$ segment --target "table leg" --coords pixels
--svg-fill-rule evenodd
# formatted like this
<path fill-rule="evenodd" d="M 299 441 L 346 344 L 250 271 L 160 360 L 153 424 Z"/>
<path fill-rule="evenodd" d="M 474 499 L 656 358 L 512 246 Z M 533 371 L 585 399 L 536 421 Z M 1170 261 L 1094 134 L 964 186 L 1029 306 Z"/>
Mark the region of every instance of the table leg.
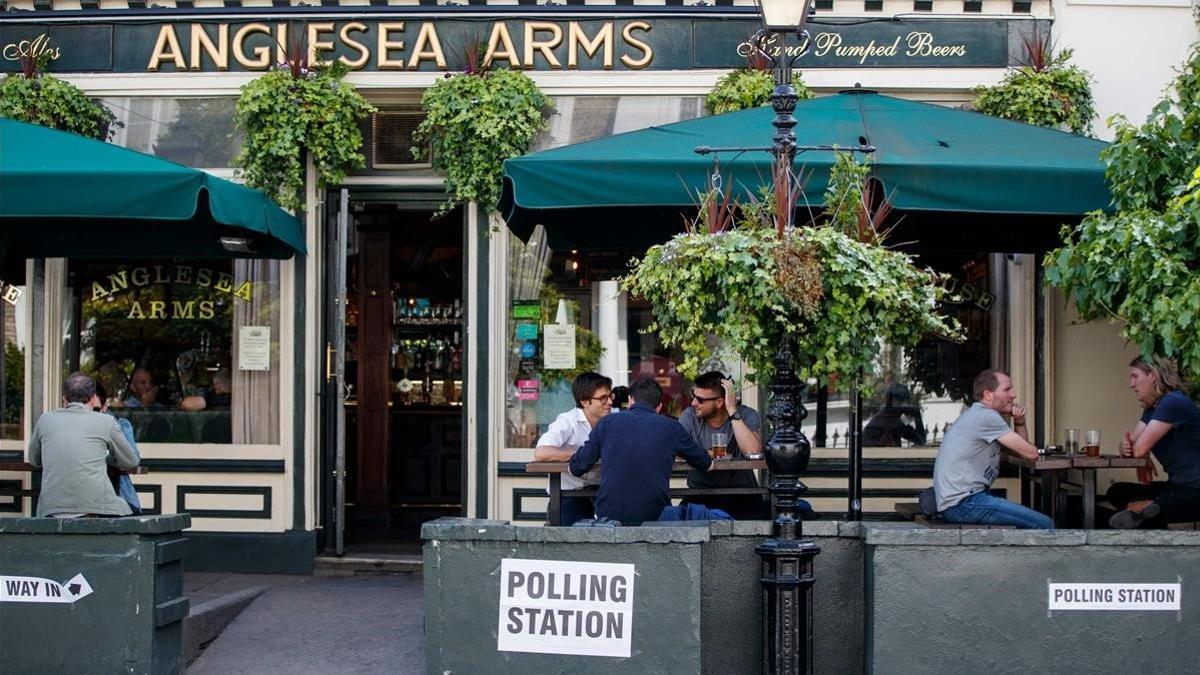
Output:
<path fill-rule="evenodd" d="M 1023 466 L 1018 467 L 1019 479 L 1020 503 L 1027 508 L 1033 508 L 1033 488 L 1031 472 Z"/>
<path fill-rule="evenodd" d="M 1058 477 L 1056 471 L 1042 471 L 1040 476 L 1041 480 L 1040 508 L 1041 512 L 1051 517 L 1055 522 L 1056 526 L 1060 525 L 1059 520 L 1060 515 L 1057 511 L 1057 497 Z"/>
<path fill-rule="evenodd" d="M 556 526 L 561 524 L 561 473 L 553 473 L 548 475 L 549 483 L 549 499 L 547 511 L 547 525 Z"/>
<path fill-rule="evenodd" d="M 1083 527 L 1086 529 L 1095 529 L 1095 524 L 1096 482 L 1096 476 L 1097 472 L 1095 470 L 1083 469 Z"/>

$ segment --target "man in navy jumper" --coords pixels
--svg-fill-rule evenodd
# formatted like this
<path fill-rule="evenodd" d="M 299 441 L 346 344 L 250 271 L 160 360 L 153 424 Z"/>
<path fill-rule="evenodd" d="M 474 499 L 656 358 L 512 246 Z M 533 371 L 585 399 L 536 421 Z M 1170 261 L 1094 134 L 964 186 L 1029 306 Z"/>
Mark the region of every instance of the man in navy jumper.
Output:
<path fill-rule="evenodd" d="M 599 461 L 602 465 L 601 479 L 595 506 L 596 517 L 606 517 L 626 525 L 639 525 L 644 522 L 657 520 L 663 508 L 669 504 L 669 481 L 675 455 L 680 455 L 696 469 L 709 470 L 712 464 L 711 458 L 674 419 L 658 414 L 662 397 L 662 389 L 654 379 L 644 377 L 630 385 L 630 394 L 633 404 L 625 413 L 603 417 L 593 429 L 586 443 L 575 452 L 570 461 L 570 472 L 580 477 Z"/>

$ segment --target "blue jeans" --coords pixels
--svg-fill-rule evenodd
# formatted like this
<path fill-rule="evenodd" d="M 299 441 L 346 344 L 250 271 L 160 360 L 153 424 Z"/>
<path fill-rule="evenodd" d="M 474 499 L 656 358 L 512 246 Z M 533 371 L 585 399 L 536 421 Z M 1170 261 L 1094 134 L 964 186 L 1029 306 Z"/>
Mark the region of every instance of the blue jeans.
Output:
<path fill-rule="evenodd" d="M 593 498 L 587 497 L 571 497 L 563 496 L 560 502 L 560 521 L 563 526 L 570 526 L 580 520 L 595 518 L 594 507 L 594 502 Z"/>
<path fill-rule="evenodd" d="M 1022 529 L 1054 529 L 1054 522 L 1050 517 L 1023 506 L 985 492 L 979 492 L 965 498 L 957 504 L 940 513 L 947 522 L 958 523 L 971 523 L 1001 525 L 1013 525 Z"/>

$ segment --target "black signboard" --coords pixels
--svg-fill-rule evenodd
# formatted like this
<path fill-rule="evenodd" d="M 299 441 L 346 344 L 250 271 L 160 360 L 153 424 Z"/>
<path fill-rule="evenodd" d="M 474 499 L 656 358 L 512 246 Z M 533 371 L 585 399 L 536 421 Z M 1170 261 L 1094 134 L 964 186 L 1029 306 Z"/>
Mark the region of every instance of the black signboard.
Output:
<path fill-rule="evenodd" d="M 467 44 L 482 44 L 493 64 L 532 70 L 667 70 L 732 68 L 745 65 L 746 41 L 760 25 L 752 18 L 619 17 L 570 20 L 503 19 L 487 20 L 412 18 L 377 19 L 349 15 L 305 21 L 184 19 L 157 23 L 117 22 L 42 23 L 9 20 L 0 26 L 0 70 L 16 71 L 21 55 L 46 54 L 50 72 L 183 72 L 262 71 L 278 65 L 284 58 L 282 46 L 300 40 L 321 60 L 339 59 L 355 71 L 453 71 L 462 69 Z M 966 19 L 923 17 L 874 22 L 837 23 L 834 19 L 810 25 L 808 51 L 797 63 L 798 68 L 1007 67 L 1021 32 L 1034 29 L 1035 19 Z"/>

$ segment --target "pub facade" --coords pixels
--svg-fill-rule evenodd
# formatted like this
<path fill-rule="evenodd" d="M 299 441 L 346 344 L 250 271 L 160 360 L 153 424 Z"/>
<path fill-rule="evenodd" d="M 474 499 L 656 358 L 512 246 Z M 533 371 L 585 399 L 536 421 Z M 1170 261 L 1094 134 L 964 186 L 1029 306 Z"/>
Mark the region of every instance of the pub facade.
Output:
<path fill-rule="evenodd" d="M 367 166 L 338 185 L 318 187 L 310 169 L 305 201 L 306 253 L 287 259 L 171 259 L 134 246 L 129 257 L 26 260 L 19 298 L 0 303 L 5 339 L 0 455 L 20 458 L 37 413 L 57 407 L 64 375 L 82 369 L 102 383 L 113 411 L 132 420 L 148 473 L 134 478 L 149 513 L 191 512 L 194 565 L 200 568 L 303 572 L 318 554 L 418 544 L 420 523 L 448 514 L 535 523 L 545 520 L 545 479 L 524 474 L 538 436 L 558 413 L 572 406 L 569 379 L 587 366 L 622 384 L 649 375 L 664 383 L 675 415 L 687 405 L 687 381 L 674 369 L 679 357 L 640 330 L 651 321 L 649 308 L 621 292 L 616 281 L 632 258 L 679 231 L 679 216 L 590 232 L 570 247 L 552 248 L 542 226 L 518 237 L 488 205 L 464 204 L 434 217 L 446 198 L 442 179 L 410 150 L 423 90 L 464 65 L 463 53 L 477 44 L 495 66 L 526 69 L 555 105 L 536 150 L 704 116 L 704 97 L 719 76 L 745 63 L 746 41 L 758 26 L 753 3 L 556 3 L 290 2 L 275 0 L 12 0 L 0 18 L 1 69 L 12 73 L 21 55 L 45 55 L 48 70 L 103 100 L 122 122 L 112 142 L 231 178 L 239 142 L 232 111 L 240 87 L 283 60 L 288 43 L 304 43 L 311 61 L 340 61 L 352 71 L 346 79 L 380 110 L 363 124 Z M 969 244 L 927 242 L 921 260 L 952 275 L 964 301 L 951 309 L 967 329 L 966 342 L 884 352 L 879 391 L 902 385 L 918 403 L 926 443 L 868 448 L 868 458 L 922 460 L 931 466 L 937 439 L 958 412 L 974 372 L 991 365 L 1010 369 L 1022 398 L 1037 410 L 1035 436 L 1049 443 L 1062 426 L 1087 426 L 1088 420 L 1060 420 L 1066 392 L 1095 374 L 1062 371 L 1064 345 L 1112 361 L 1119 398 L 1123 349 L 1111 328 L 1091 329 L 1082 342 L 1072 336 L 1064 300 L 1042 288 L 1037 245 L 973 251 Z M 1048 0 L 818 1 L 802 79 L 819 96 L 856 86 L 951 107 L 970 102 L 974 86 L 994 83 L 1021 60 L 1023 36 L 1064 29 Z M 805 422 L 819 460 L 846 457 L 846 396 L 838 383 L 820 383 L 825 416 Z M 573 364 L 551 363 L 543 352 L 549 323 L 571 325 L 576 336 Z M 819 512 L 845 511 L 845 476 L 832 474 L 805 481 L 830 496 L 813 500 Z M 929 483 L 919 472 L 884 482 L 900 494 Z M 888 513 L 896 497 L 883 496 L 863 505 L 867 512 Z M 30 512 L 29 499 L 0 499 L 0 510 Z M 1113 404 L 1110 418 L 1134 416 L 1133 405 Z M 714 360 L 714 366 L 744 377 L 737 362 Z M 30 476 L 0 474 L 0 480 L 27 486 Z M 747 386 L 742 398 L 757 406 L 757 393 Z"/>

